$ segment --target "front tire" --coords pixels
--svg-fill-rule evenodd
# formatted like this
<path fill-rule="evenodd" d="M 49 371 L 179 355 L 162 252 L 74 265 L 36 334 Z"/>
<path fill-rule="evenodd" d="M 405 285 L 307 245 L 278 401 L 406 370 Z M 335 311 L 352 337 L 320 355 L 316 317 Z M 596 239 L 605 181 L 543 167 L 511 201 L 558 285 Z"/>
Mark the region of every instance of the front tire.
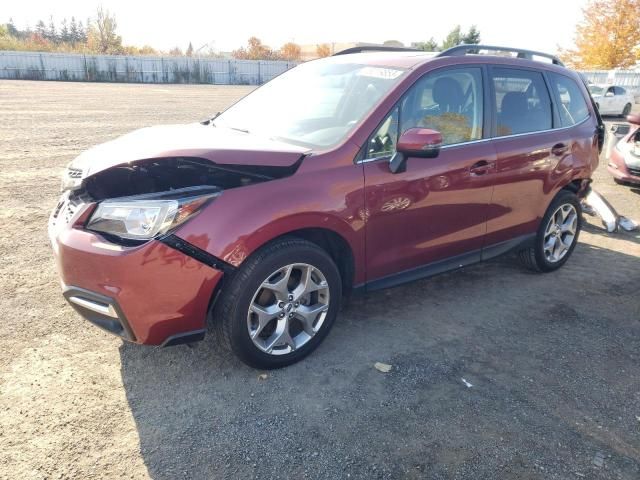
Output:
<path fill-rule="evenodd" d="M 245 363 L 255 368 L 270 369 L 283 367 L 297 362 L 315 350 L 329 332 L 339 311 L 342 294 L 342 285 L 339 271 L 332 259 L 323 249 L 308 241 L 291 237 L 276 241 L 260 249 L 244 262 L 225 288 L 214 310 L 214 327 L 221 344 L 233 352 Z"/>
<path fill-rule="evenodd" d="M 533 246 L 519 251 L 519 258 L 526 267 L 536 272 L 550 272 L 558 269 L 567 261 L 576 246 L 582 225 L 582 214 L 579 200 L 575 193 L 565 190 L 561 190 L 550 204 L 539 226 Z"/>

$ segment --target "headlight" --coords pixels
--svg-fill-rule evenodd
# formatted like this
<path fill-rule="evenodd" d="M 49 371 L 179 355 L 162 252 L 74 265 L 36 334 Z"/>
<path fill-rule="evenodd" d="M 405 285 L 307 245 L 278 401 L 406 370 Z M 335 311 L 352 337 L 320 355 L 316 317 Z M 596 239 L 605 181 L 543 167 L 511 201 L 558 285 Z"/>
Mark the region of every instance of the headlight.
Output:
<path fill-rule="evenodd" d="M 125 239 L 142 240 L 147 240 L 166 233 L 184 222 L 198 212 L 203 206 L 216 197 L 220 195 L 220 190 L 214 187 L 191 187 L 158 194 L 149 194 L 106 200 L 100 203 L 87 224 L 87 229 L 112 235 Z"/>

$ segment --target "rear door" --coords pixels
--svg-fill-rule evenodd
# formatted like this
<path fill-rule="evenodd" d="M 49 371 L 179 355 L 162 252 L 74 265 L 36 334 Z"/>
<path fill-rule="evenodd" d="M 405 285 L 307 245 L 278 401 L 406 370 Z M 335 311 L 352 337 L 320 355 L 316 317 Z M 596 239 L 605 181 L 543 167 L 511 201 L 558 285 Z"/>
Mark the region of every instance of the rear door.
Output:
<path fill-rule="evenodd" d="M 550 95 L 542 71 L 520 67 L 490 67 L 490 82 L 494 111 L 494 144 L 497 155 L 497 165 L 493 195 L 487 224 L 486 255 L 491 257 L 491 251 L 497 253 L 535 233 L 540 219 L 541 206 L 550 200 L 548 180 L 552 171 L 564 172 L 571 166 L 561 164 L 572 147 L 571 139 L 562 132 L 553 129 L 554 121 Z"/>

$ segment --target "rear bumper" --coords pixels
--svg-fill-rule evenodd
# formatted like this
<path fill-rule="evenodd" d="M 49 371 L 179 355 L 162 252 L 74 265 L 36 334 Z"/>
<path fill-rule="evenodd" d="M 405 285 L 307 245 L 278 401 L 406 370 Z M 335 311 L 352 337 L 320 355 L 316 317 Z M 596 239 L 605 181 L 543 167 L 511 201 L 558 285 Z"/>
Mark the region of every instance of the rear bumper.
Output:
<path fill-rule="evenodd" d="M 50 228 L 50 236 L 63 286 L 64 296 L 78 313 L 92 323 L 109 332 L 133 342 L 152 345 L 175 344 L 200 338 L 204 335 L 208 308 L 214 292 L 224 273 L 154 239 L 140 246 L 130 247 L 116 245 L 89 231 L 73 227 L 71 222 L 62 228 Z"/>

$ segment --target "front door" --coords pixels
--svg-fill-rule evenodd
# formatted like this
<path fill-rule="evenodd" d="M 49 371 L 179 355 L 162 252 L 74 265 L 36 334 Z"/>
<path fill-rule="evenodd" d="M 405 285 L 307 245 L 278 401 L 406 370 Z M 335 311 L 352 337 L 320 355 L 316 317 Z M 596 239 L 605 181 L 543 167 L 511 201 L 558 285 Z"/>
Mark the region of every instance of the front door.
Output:
<path fill-rule="evenodd" d="M 417 81 L 369 139 L 364 160 L 367 274 L 367 282 L 383 281 L 388 285 L 402 282 L 401 275 L 396 283 L 390 276 L 400 273 L 411 274 L 410 270 L 457 256 L 462 265 L 479 260 L 486 226 L 488 206 L 492 195 L 492 176 L 495 170 L 496 155 L 491 141 L 484 138 L 485 111 L 483 89 L 483 73 L 481 67 L 442 68 L 427 74 Z M 405 172 L 393 174 L 389 171 L 388 163 L 399 134 L 413 127 L 430 128 L 441 132 L 444 144 L 437 158 L 407 158 Z"/>

